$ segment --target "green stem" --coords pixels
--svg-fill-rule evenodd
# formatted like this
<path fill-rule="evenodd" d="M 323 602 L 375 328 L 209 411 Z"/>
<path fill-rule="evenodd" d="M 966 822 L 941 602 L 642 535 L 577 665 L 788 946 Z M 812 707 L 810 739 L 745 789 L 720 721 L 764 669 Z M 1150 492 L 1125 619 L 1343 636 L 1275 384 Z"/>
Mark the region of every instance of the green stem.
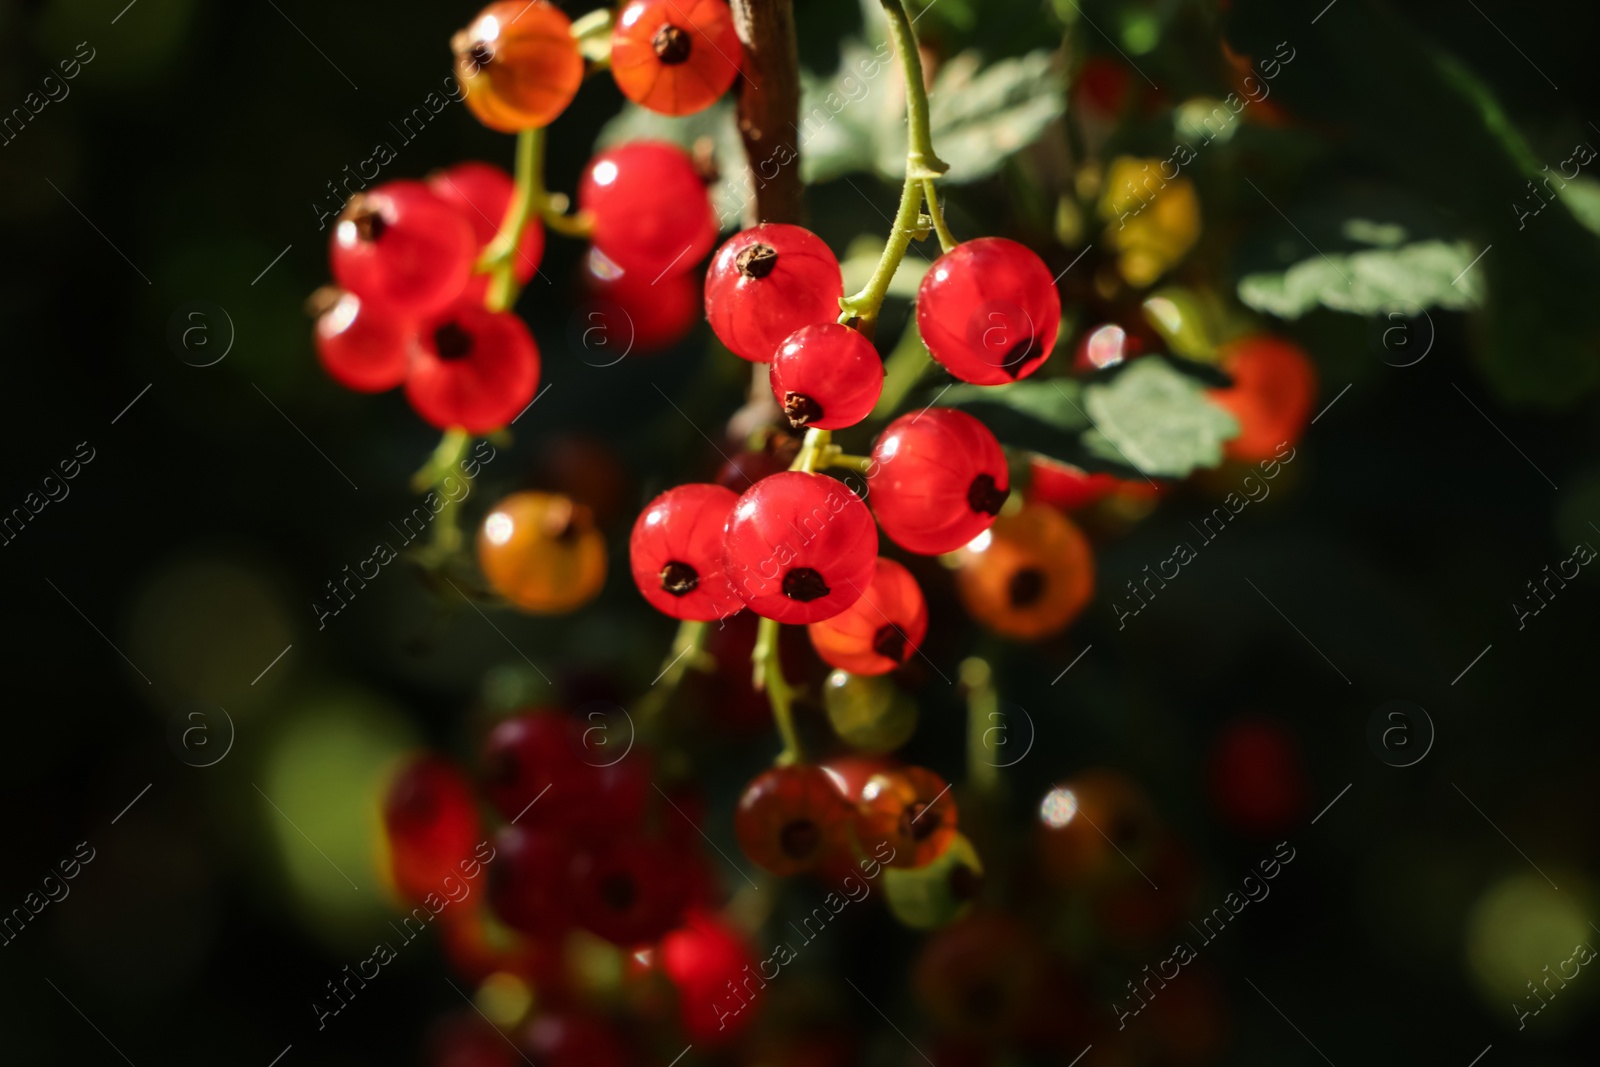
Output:
<path fill-rule="evenodd" d="M 908 177 L 903 188 L 901 201 L 883 252 L 866 287 L 857 294 L 841 299 L 840 304 L 842 311 L 839 321 L 845 323 L 858 318 L 860 332 L 871 338 L 882 305 L 894 276 L 919 228 L 923 195 L 921 179 Z"/>
<path fill-rule="evenodd" d="M 900 62 L 907 93 L 907 115 L 910 145 L 907 160 L 907 177 L 914 179 L 933 179 L 947 172 L 948 166 L 933 152 L 928 103 L 919 51 L 909 16 L 902 0 L 881 0 L 887 19 L 889 35 Z"/>
<path fill-rule="evenodd" d="M 780 766 L 805 763 L 804 755 L 793 720 L 793 691 L 783 676 L 779 652 L 780 624 L 775 620 L 763 617 L 759 623 L 757 641 L 752 655 L 755 687 L 766 690 L 771 704 L 774 720 L 784 747 L 776 762 Z"/>
<path fill-rule="evenodd" d="M 473 438 L 469 432 L 460 428 L 454 428 L 444 432 L 439 443 L 426 463 L 412 476 L 411 485 L 414 491 L 423 492 L 440 484 L 444 476 L 453 471 L 464 456 Z"/>
<path fill-rule="evenodd" d="M 495 238 L 486 246 L 479 261 L 479 270 L 490 272 L 491 280 L 486 298 L 486 307 L 492 311 L 504 311 L 514 303 L 517 293 L 514 264 L 523 233 L 531 217 L 541 210 L 545 198 L 542 184 L 544 129 L 535 127 L 518 133 L 513 195 L 505 217 Z"/>
<path fill-rule="evenodd" d="M 987 743 L 988 730 L 1005 725 L 999 709 L 999 699 L 993 684 L 992 669 L 986 660 L 972 656 L 960 664 L 959 677 L 967 692 L 968 717 L 967 755 L 969 784 L 977 793 L 991 793 L 999 782 L 999 766 L 985 756 L 994 750 Z"/>
<path fill-rule="evenodd" d="M 655 738 L 659 718 L 666 709 L 678 687 L 690 669 L 706 671 L 715 667 L 715 662 L 704 651 L 704 644 L 709 632 L 709 625 L 705 622 L 685 620 L 680 625 L 657 679 L 635 705 L 640 733 L 647 741 Z"/>
<path fill-rule="evenodd" d="M 843 468 L 865 473 L 874 465 L 875 461 L 870 456 L 859 456 L 847 454 L 836 446 L 829 446 L 817 465 L 824 468 Z"/>
<path fill-rule="evenodd" d="M 942 252 L 949 252 L 959 243 L 948 227 L 937 194 L 934 179 L 924 179 L 922 183 L 929 216 L 937 233 Z"/>

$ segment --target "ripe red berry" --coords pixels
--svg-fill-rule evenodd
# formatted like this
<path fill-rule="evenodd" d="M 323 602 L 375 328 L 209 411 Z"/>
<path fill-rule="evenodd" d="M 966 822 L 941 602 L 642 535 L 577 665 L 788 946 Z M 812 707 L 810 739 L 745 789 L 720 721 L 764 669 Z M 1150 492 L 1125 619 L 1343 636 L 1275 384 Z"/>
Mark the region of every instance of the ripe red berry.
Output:
<path fill-rule="evenodd" d="M 497 0 L 485 7 L 468 27 L 455 34 L 450 42 L 467 107 L 488 127 L 508 134 L 548 125 L 571 103 L 582 81 L 585 63 L 571 32 L 571 21 L 559 8 L 545 0 Z"/>
<path fill-rule="evenodd" d="M 725 1042 L 747 1027 L 758 1015 L 753 1005 L 760 1000 L 761 984 L 748 978 L 758 970 L 758 959 L 745 938 L 737 930 L 710 913 L 696 911 L 689 914 L 683 926 L 662 938 L 659 955 L 662 970 L 678 991 L 678 1009 L 685 1036 L 695 1043 L 714 1044 Z"/>
<path fill-rule="evenodd" d="M 1290 341 L 1269 335 L 1251 335 L 1226 344 L 1219 353 L 1223 369 L 1235 379 L 1231 388 L 1210 390 L 1210 399 L 1233 414 L 1240 424 L 1240 434 L 1225 444 L 1227 457 L 1244 462 L 1264 461 L 1281 455 L 1280 446 L 1297 443 L 1312 413 L 1317 392 L 1317 370 L 1304 350 Z"/>
<path fill-rule="evenodd" d="M 621 1037 L 616 1026 L 608 1021 L 574 1013 L 558 1013 L 542 1009 L 536 1013 L 523 1034 L 522 1045 L 531 1056 L 527 1061 L 543 1067 L 626 1067 L 640 1059 Z M 524 1062 L 520 1056 L 514 1063 Z M 507 1049 L 503 1041 L 500 1048 Z"/>
<path fill-rule="evenodd" d="M 733 353 L 753 362 L 769 362 L 785 339 L 803 327 L 836 321 L 840 314 L 839 301 L 843 296 L 843 281 L 838 261 L 824 241 L 801 227 L 785 224 L 762 224 L 743 231 L 724 243 L 714 257 L 705 282 L 705 310 L 715 334 Z"/>
<path fill-rule="evenodd" d="M 1089 472 L 1075 466 L 1034 455 L 1030 462 L 1030 481 L 1027 492 L 1027 500 L 1031 503 L 1041 503 L 1069 511 L 1086 507 L 1103 499 L 1116 490 L 1123 482 L 1113 475 L 1102 472 Z"/>
<path fill-rule="evenodd" d="M 876 675 L 891 671 L 910 659 L 926 635 L 928 620 L 926 604 L 922 592 L 909 571 L 898 562 L 879 557 L 871 584 L 857 602 L 832 619 L 810 624 L 808 632 L 819 657 L 829 665 L 856 675 Z"/>
<path fill-rule="evenodd" d="M 335 225 L 330 250 L 332 273 L 340 286 L 365 300 L 411 316 L 425 316 L 441 310 L 460 297 L 471 273 L 475 249 L 471 228 L 455 209 L 418 181 L 388 182 L 351 198 Z"/>
<path fill-rule="evenodd" d="M 538 937 L 553 937 L 571 928 L 575 920 L 569 896 L 569 872 L 577 853 L 566 834 L 556 828 L 507 824 L 497 832 L 494 840 L 495 860 L 489 865 L 488 898 L 495 915 L 507 925 L 523 933 Z"/>
<path fill-rule="evenodd" d="M 381 306 L 368 304 L 352 293 L 340 293 L 334 303 L 318 317 L 314 332 L 318 356 L 327 373 L 342 385 L 359 392 L 383 392 L 404 382 L 409 366 L 412 328 L 408 320 L 384 310 Z"/>
<path fill-rule="evenodd" d="M 989 527 L 1006 501 L 1010 482 L 1005 456 L 993 434 L 977 419 L 959 410 L 934 408 L 903 416 L 890 423 L 872 451 L 873 466 L 868 473 L 873 511 L 887 536 L 904 549 L 918 554 L 931 555 L 955 551 Z"/>
<path fill-rule="evenodd" d="M 884 367 L 873 345 L 860 332 L 835 322 L 823 322 L 801 328 L 782 341 L 773 358 L 770 371 L 772 393 L 795 428 L 841 429 L 855 424 L 871 413 L 883 389 Z"/>
<path fill-rule="evenodd" d="M 871 583 L 877 551 L 877 529 L 865 505 L 841 483 L 821 474 L 793 471 L 767 477 L 740 496 L 728 523 L 724 545 L 724 567 L 736 593 L 757 614 L 786 623 L 807 623 L 829 618 L 853 604 Z"/>
<path fill-rule="evenodd" d="M 816 766 L 800 765 L 767 769 L 750 782 L 741 796 L 735 814 L 734 830 L 743 851 L 750 860 L 776 875 L 788 876 L 812 869 L 829 855 L 847 847 L 847 834 L 853 812 L 826 771 Z"/>
<path fill-rule="evenodd" d="M 565 824 L 571 813 L 589 802 L 593 768 L 579 757 L 584 753 L 581 724 L 558 711 L 538 711 L 509 718 L 496 725 L 486 737 L 482 755 L 485 789 L 492 804 L 506 818 L 523 827 Z"/>
<path fill-rule="evenodd" d="M 581 310 L 576 339 L 580 358 L 592 366 L 608 367 L 626 355 L 651 353 L 673 346 L 688 336 L 703 315 L 700 280 L 692 270 L 672 271 L 654 278 L 639 270 L 622 271 L 592 248 L 583 273 L 585 289 L 590 298 Z"/>
<path fill-rule="evenodd" d="M 877 854 L 884 844 L 893 849 L 892 858 L 883 862 L 892 867 L 921 867 L 939 857 L 949 846 L 957 832 L 957 813 L 954 800 L 945 781 L 932 771 L 917 766 L 909 766 L 873 775 L 862 788 L 855 823 L 856 836 L 865 851 Z"/>
<path fill-rule="evenodd" d="M 534 396 L 540 373 L 540 358 L 536 344 L 522 320 L 510 312 L 492 312 L 475 302 L 463 301 L 423 322 L 416 338 L 411 372 L 406 382 L 406 394 L 413 407 L 429 423 L 441 429 L 460 428 L 481 435 L 502 428 L 528 405 Z"/>
<path fill-rule="evenodd" d="M 719 485 L 698 483 L 679 486 L 655 498 L 638 517 L 629 542 L 633 577 L 642 594 L 655 608 L 677 619 L 705 621 L 727 617 L 744 608 L 722 567 L 724 529 L 739 496 Z"/>
<path fill-rule="evenodd" d="M 985 237 L 966 242 L 939 257 L 920 284 L 916 323 L 932 356 L 957 378 L 982 385 L 1000 384 L 1026 377 L 1036 371 L 1053 352 L 1061 317 L 1060 298 L 1049 270 L 1040 257 L 1024 246 L 1003 238 Z"/>
<path fill-rule="evenodd" d="M 483 837 L 470 785 L 454 766 L 442 758 L 425 756 L 406 764 L 392 780 L 385 798 L 383 812 L 394 882 L 403 897 L 418 901 L 430 894 L 444 894 L 446 877 L 462 877 L 462 862 L 467 861 Z"/>
<path fill-rule="evenodd" d="M 670 271 L 684 272 L 699 262 L 716 242 L 717 223 L 706 188 L 690 157 L 676 145 L 655 141 L 634 141 L 604 151 L 592 159 L 578 187 L 578 207 L 593 218 L 592 240 L 595 247 L 625 271 L 639 271 L 651 281 Z"/>
<path fill-rule="evenodd" d="M 496 237 L 507 215 L 514 193 L 514 184 L 510 175 L 501 168 L 483 162 L 467 161 L 429 177 L 428 187 L 456 210 L 472 227 L 476 244 L 475 260 Z M 545 245 L 544 229 L 537 215 L 530 215 L 525 225 L 512 262 L 513 276 L 519 285 L 526 284 L 536 272 L 541 261 Z M 468 284 L 466 298 L 476 301 L 483 300 L 489 283 L 489 275 L 475 275 Z"/>
<path fill-rule="evenodd" d="M 689 866 L 680 852 L 663 842 L 638 835 L 614 839 L 596 852 L 580 856 L 572 868 L 571 894 L 579 924 L 594 934 L 619 945 L 630 946 L 658 939 L 680 921 L 690 892 Z"/>
<path fill-rule="evenodd" d="M 621 9 L 611 39 L 611 69 L 622 94 L 647 109 L 670 115 L 686 115 L 706 108 L 729 89 L 738 75 L 742 49 L 726 0 L 633 0 Z"/>
<path fill-rule="evenodd" d="M 1263 837 L 1283 831 L 1301 815 L 1308 797 L 1307 774 L 1298 742 L 1279 720 L 1263 717 L 1240 718 L 1228 724 L 1214 745 L 1208 765 L 1211 802 L 1228 825 L 1243 832 Z"/>

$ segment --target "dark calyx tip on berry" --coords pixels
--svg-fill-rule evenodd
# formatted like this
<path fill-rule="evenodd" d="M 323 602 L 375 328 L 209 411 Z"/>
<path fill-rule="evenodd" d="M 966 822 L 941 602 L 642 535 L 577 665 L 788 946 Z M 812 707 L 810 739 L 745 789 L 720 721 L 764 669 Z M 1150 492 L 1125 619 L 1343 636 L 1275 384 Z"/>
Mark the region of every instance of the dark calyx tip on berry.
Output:
<path fill-rule="evenodd" d="M 967 501 L 973 511 L 993 516 L 998 515 L 1009 495 L 1008 490 L 1001 489 L 992 475 L 984 473 L 976 476 L 970 485 L 967 495 Z"/>
<path fill-rule="evenodd" d="M 822 836 L 820 828 L 810 819 L 799 819 L 783 826 L 779 836 L 779 842 L 782 852 L 791 859 L 799 861 L 809 858 L 819 846 Z"/>
<path fill-rule="evenodd" d="M 380 211 L 363 200 L 352 205 L 350 220 L 354 225 L 358 236 L 363 242 L 374 242 L 380 239 L 388 226 Z"/>
<path fill-rule="evenodd" d="M 458 323 L 452 321 L 437 327 L 433 336 L 435 347 L 440 358 L 447 361 L 453 361 L 467 358 L 472 352 L 474 344 L 472 335 Z"/>
<path fill-rule="evenodd" d="M 697 588 L 699 580 L 698 572 L 692 565 L 674 560 L 665 564 L 660 572 L 661 588 L 672 596 L 679 597 L 685 596 Z"/>
<path fill-rule="evenodd" d="M 692 40 L 688 32 L 667 22 L 659 28 L 652 39 L 652 47 L 655 54 L 662 63 L 669 65 L 676 65 L 684 63 L 689 59 L 692 48 Z"/>
<path fill-rule="evenodd" d="M 1029 566 L 1018 571 L 1012 577 L 1008 586 L 1008 595 L 1011 605 L 1015 608 L 1027 608 L 1037 603 L 1044 595 L 1046 584 L 1046 576 L 1042 570 Z"/>
<path fill-rule="evenodd" d="M 468 53 L 468 57 L 472 65 L 472 73 L 476 73 L 493 61 L 495 53 L 487 42 L 481 40 L 473 43 Z"/>
<path fill-rule="evenodd" d="M 939 830 L 942 822 L 942 815 L 938 810 L 920 801 L 915 801 L 905 807 L 900 814 L 898 829 L 902 837 L 918 842 L 925 840 Z"/>
<path fill-rule="evenodd" d="M 1035 339 L 1031 336 L 1024 341 L 1018 342 L 1007 353 L 1000 367 L 1014 379 L 1018 378 L 1021 372 L 1026 365 L 1035 349 Z"/>
<path fill-rule="evenodd" d="M 782 592 L 787 598 L 803 602 L 810 602 L 827 596 L 831 591 L 817 570 L 807 567 L 798 567 L 787 571 L 782 582 Z"/>
<path fill-rule="evenodd" d="M 761 279 L 767 277 L 775 267 L 778 256 L 777 250 L 767 244 L 757 243 L 742 250 L 736 258 L 735 263 L 742 276 L 753 279 Z"/>
<path fill-rule="evenodd" d="M 790 391 L 785 393 L 783 404 L 785 414 L 794 427 L 803 428 L 823 417 L 825 411 L 820 404 L 809 396 Z"/>
<path fill-rule="evenodd" d="M 873 651 L 879 655 L 903 664 L 909 651 L 907 638 L 902 631 L 892 624 L 885 624 L 876 631 L 872 643 Z"/>

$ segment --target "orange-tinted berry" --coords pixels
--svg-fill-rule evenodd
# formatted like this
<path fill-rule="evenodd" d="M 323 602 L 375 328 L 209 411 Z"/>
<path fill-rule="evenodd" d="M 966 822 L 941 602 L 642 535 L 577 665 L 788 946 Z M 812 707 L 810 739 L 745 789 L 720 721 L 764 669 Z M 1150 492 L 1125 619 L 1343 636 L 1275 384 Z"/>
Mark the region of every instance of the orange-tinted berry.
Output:
<path fill-rule="evenodd" d="M 486 126 L 509 134 L 547 125 L 571 103 L 583 78 L 584 64 L 566 14 L 547 0 L 498 0 L 484 8 L 471 24 L 452 38 L 456 69 L 469 108 Z"/>
<path fill-rule="evenodd" d="M 997 1044 L 1015 1036 L 1025 1023 L 1033 1002 L 1042 991 L 1045 963 L 1038 933 L 1025 928 L 1016 919 L 1000 914 L 976 914 L 951 925 L 930 938 L 912 969 L 912 987 L 926 1014 L 948 1033 L 979 1041 Z"/>
<path fill-rule="evenodd" d="M 612 34 L 611 69 L 622 94 L 645 108 L 668 115 L 685 115 L 707 108 L 729 89 L 738 75 L 742 50 L 726 0 L 633 0 L 622 9 Z"/>
<path fill-rule="evenodd" d="M 1138 877 L 1134 864 L 1146 863 L 1161 837 L 1161 828 L 1152 804 L 1139 786 L 1121 774 L 1106 770 L 1088 770 L 1054 787 L 1041 801 L 1038 816 L 1038 854 L 1046 875 L 1057 884 L 1073 886 L 1102 882 L 1125 876 Z"/>
<path fill-rule="evenodd" d="M 788 876 L 813 868 L 820 860 L 843 847 L 852 811 L 826 771 L 814 766 L 794 766 L 769 769 L 751 781 L 741 796 L 735 815 L 735 834 L 748 859 L 777 875 Z"/>
<path fill-rule="evenodd" d="M 1274 458 L 1280 445 L 1297 443 L 1311 417 L 1317 393 L 1316 369 L 1303 349 L 1286 340 L 1268 335 L 1255 335 L 1226 344 L 1220 351 L 1222 368 L 1234 379 L 1233 387 L 1209 391 L 1210 399 L 1234 415 L 1240 425 L 1240 434 L 1225 445 L 1225 454 L 1232 459 L 1249 463 Z"/>
<path fill-rule="evenodd" d="M 1079 614 L 1091 598 L 1094 585 L 1094 561 L 1088 541 L 1076 525 L 1049 506 L 1029 504 L 1015 514 L 1001 516 L 992 527 L 986 544 L 981 536 L 962 552 L 961 566 L 956 575 L 957 591 L 964 607 L 974 619 L 998 633 L 1021 639 L 1038 639 L 1060 631 Z"/>
<path fill-rule="evenodd" d="M 932 771 L 915 765 L 873 775 L 861 789 L 855 823 L 856 835 L 863 849 L 875 855 L 881 855 L 884 844 L 893 849 L 892 858 L 883 861 L 890 867 L 920 867 L 932 862 L 948 848 L 955 837 L 957 828 L 957 809 L 947 783 Z"/>
<path fill-rule="evenodd" d="M 927 605 L 916 581 L 904 566 L 892 560 L 879 557 L 871 584 L 851 607 L 829 619 L 808 625 L 808 633 L 819 657 L 828 665 L 858 675 L 878 675 L 899 667 L 913 656 L 927 632 Z"/>
<path fill-rule="evenodd" d="M 484 576 L 493 590 L 522 610 L 538 614 L 562 614 L 576 609 L 597 595 L 604 582 L 607 566 L 605 544 L 588 509 L 563 496 L 525 491 L 504 498 L 485 519 L 478 538 L 478 559 Z"/>

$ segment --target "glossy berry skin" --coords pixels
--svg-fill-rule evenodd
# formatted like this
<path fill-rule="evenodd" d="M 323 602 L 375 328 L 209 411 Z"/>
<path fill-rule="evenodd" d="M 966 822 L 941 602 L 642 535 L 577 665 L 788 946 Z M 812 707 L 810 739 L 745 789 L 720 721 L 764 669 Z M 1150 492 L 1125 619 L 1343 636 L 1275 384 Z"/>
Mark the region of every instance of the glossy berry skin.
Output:
<path fill-rule="evenodd" d="M 947 553 L 964 546 L 993 523 L 1009 493 L 1009 474 L 1005 457 L 995 436 L 975 417 L 954 409 L 929 409 L 900 417 L 888 426 L 872 451 L 873 464 L 867 472 L 873 510 L 886 535 L 905 550 L 924 555 Z"/>
<path fill-rule="evenodd" d="M 1014 515 L 1003 516 L 994 524 L 988 544 L 976 543 L 963 552 L 956 578 L 957 592 L 964 607 L 974 619 L 998 633 L 1025 640 L 1042 638 L 1063 630 L 1085 607 L 1093 594 L 1095 570 L 1092 552 L 1086 537 L 1069 519 L 1050 507 L 1030 504 Z"/>
<path fill-rule="evenodd" d="M 456 210 L 418 181 L 395 181 L 352 196 L 335 224 L 330 249 L 331 270 L 339 286 L 368 302 L 404 316 L 421 317 L 441 311 L 460 297 L 470 277 L 475 251 L 472 229 Z"/>
<path fill-rule="evenodd" d="M 1111 770 L 1088 770 L 1054 787 L 1040 802 L 1036 835 L 1036 851 L 1045 875 L 1057 885 L 1074 886 L 1102 883 L 1122 877 L 1125 869 L 1134 874 L 1123 856 L 1136 865 L 1147 861 L 1163 837 L 1155 810 L 1143 790 L 1128 777 Z"/>
<path fill-rule="evenodd" d="M 469 26 L 454 35 L 450 44 L 467 106 L 484 125 L 507 134 L 550 124 L 571 102 L 581 83 L 585 65 L 571 32 L 571 21 L 557 6 L 544 0 L 498 0 L 484 8 Z"/>
<path fill-rule="evenodd" d="M 939 257 L 920 284 L 917 305 L 917 324 L 930 354 L 957 378 L 977 384 L 994 385 L 1024 378 L 1036 371 L 1053 352 L 1061 319 L 1060 298 L 1048 267 L 1038 255 L 1024 246 L 1003 238 L 985 237 L 966 242 Z"/>
<path fill-rule="evenodd" d="M 502 499 L 485 519 L 478 540 L 479 566 L 492 588 L 518 608 L 536 614 L 563 614 L 577 609 L 597 595 L 604 584 L 607 563 L 604 539 L 587 508 L 563 496 L 524 491 Z"/>
<path fill-rule="evenodd" d="M 393 777 L 384 800 L 383 815 L 395 888 L 408 900 L 421 900 L 429 894 L 445 894 L 445 878 L 462 878 L 463 865 L 483 838 L 473 794 L 466 779 L 452 764 L 441 758 L 426 756 L 409 762 Z"/>
<path fill-rule="evenodd" d="M 592 159 L 579 184 L 578 207 L 593 218 L 593 246 L 624 271 L 640 271 L 650 282 L 670 271 L 685 272 L 697 264 L 714 245 L 718 226 L 706 188 L 690 157 L 678 146 L 658 141 L 634 141 L 608 149 Z"/>
<path fill-rule="evenodd" d="M 714 484 L 694 483 L 673 488 L 654 499 L 637 518 L 630 540 L 630 554 L 633 577 L 644 597 L 661 612 L 682 620 L 708 621 L 727 617 L 743 609 L 743 602 L 736 596 L 722 566 L 724 528 L 739 498 L 733 491 Z"/>
<path fill-rule="evenodd" d="M 472 228 L 476 245 L 475 261 L 496 237 L 508 213 L 514 193 L 512 176 L 500 168 L 483 162 L 467 161 L 432 175 L 426 183 L 433 192 L 456 209 Z M 525 285 L 537 271 L 545 246 L 544 228 L 537 215 L 531 215 L 524 226 L 512 264 L 513 275 L 518 285 Z M 466 291 L 467 299 L 482 302 L 490 282 L 487 273 L 472 276 Z"/>
<path fill-rule="evenodd" d="M 882 676 L 853 673 L 838 668 L 830 673 L 823 686 L 824 705 L 831 725 L 839 738 L 857 752 L 886 754 L 904 745 L 914 735 L 918 717 L 917 706 L 910 696 L 896 687 L 892 681 Z M 859 781 L 855 793 L 859 795 Z"/>
<path fill-rule="evenodd" d="M 852 811 L 826 771 L 816 766 L 797 765 L 767 769 L 751 781 L 741 796 L 734 817 L 735 834 L 746 857 L 775 875 L 787 877 L 812 869 L 829 856 L 847 848 Z"/>
<path fill-rule="evenodd" d="M 677 990 L 680 1021 L 686 1038 L 698 1044 L 713 1045 L 729 1041 L 757 1018 L 762 992 L 760 982 L 748 982 L 746 975 L 758 972 L 759 960 L 744 936 L 713 913 L 693 910 L 682 925 L 662 939 L 659 948 L 660 967 Z M 736 1012 L 731 1009 L 748 998 L 749 1006 Z M 741 992 L 736 1001 L 729 991 L 730 984 Z"/>
<path fill-rule="evenodd" d="M 577 854 L 567 835 L 560 830 L 549 826 L 525 826 L 520 824 L 503 826 L 494 836 L 495 860 L 489 865 L 488 898 L 495 915 L 505 924 L 522 933 L 538 937 L 555 937 L 571 928 L 576 920 L 569 894 L 569 873 Z"/>
<path fill-rule="evenodd" d="M 770 362 L 787 337 L 804 327 L 838 320 L 844 284 L 836 256 L 820 238 L 801 227 L 785 224 L 762 224 L 743 231 L 724 243 L 713 259 L 705 283 L 705 306 L 708 319 L 718 338 L 736 355 L 754 362 Z"/>
<path fill-rule="evenodd" d="M 438 429 L 462 428 L 474 434 L 485 434 L 504 427 L 522 411 L 534 397 L 542 366 L 537 346 L 523 321 L 513 313 L 488 311 L 479 302 L 464 300 L 421 322 L 414 337 L 411 369 L 405 384 L 406 396 L 419 415 Z"/>
<path fill-rule="evenodd" d="M 1303 349 L 1289 341 L 1268 335 L 1254 335 L 1224 345 L 1220 352 L 1222 368 L 1235 380 L 1231 388 L 1211 390 L 1209 399 L 1234 415 L 1240 425 L 1240 434 L 1224 445 L 1227 457 L 1246 463 L 1274 458 L 1280 445 L 1297 443 L 1311 416 L 1317 393 L 1316 369 Z"/>
<path fill-rule="evenodd" d="M 724 568 L 736 594 L 757 614 L 790 624 L 817 622 L 835 616 L 855 602 L 871 584 L 877 552 L 877 529 L 866 506 L 840 482 L 820 474 L 793 471 L 767 477 L 740 496 L 729 520 L 724 541 Z"/>
<path fill-rule="evenodd" d="M 792 426 L 799 428 L 841 429 L 855 424 L 871 413 L 883 389 L 884 367 L 873 344 L 857 331 L 835 322 L 824 322 L 801 328 L 785 339 L 774 354 L 769 374 L 773 394 Z"/>
<path fill-rule="evenodd" d="M 612 33 L 611 70 L 622 93 L 646 109 L 669 115 L 684 115 L 703 110 L 724 94 L 738 77 L 742 48 L 726 0 L 633 0 L 622 8 Z"/>
<path fill-rule="evenodd" d="M 407 319 L 384 310 L 379 305 L 367 305 L 353 293 L 340 293 L 333 305 L 318 317 L 314 330 L 315 345 L 319 359 L 327 373 L 342 385 L 359 392 L 383 392 L 404 382 L 410 364 L 412 327 Z"/>
<path fill-rule="evenodd" d="M 486 736 L 481 756 L 483 783 L 489 800 L 505 819 L 523 827 L 567 825 L 576 809 L 591 803 L 593 765 L 584 762 L 583 723 L 560 711 L 546 710 L 523 713 L 500 721 Z"/>
<path fill-rule="evenodd" d="M 597 851 L 579 857 L 571 871 L 571 895 L 579 924 L 595 935 L 624 947 L 659 939 L 681 920 L 690 890 L 689 871 L 681 853 L 664 842 L 641 836 L 628 836 L 620 839 L 612 838 Z"/>
<path fill-rule="evenodd" d="M 1025 498 L 1031 503 L 1037 502 L 1070 511 L 1087 507 L 1109 496 L 1122 484 L 1122 480 L 1103 472 L 1089 472 L 1073 465 L 1059 462 L 1035 455 L 1030 462 L 1030 481 Z"/>
<path fill-rule="evenodd" d="M 656 277 L 637 270 L 623 272 L 592 250 L 582 277 L 586 298 L 580 312 L 579 331 L 576 342 L 583 350 L 578 357 L 593 366 L 605 367 L 626 356 L 648 354 L 672 347 L 685 339 L 702 318 L 700 278 L 691 270 L 671 271 Z"/>
<path fill-rule="evenodd" d="M 928 616 L 925 600 L 916 580 L 903 565 L 881 556 L 876 562 L 873 580 L 859 600 L 837 616 L 808 626 L 809 637 L 820 658 L 830 666 L 858 675 L 880 675 L 901 666 L 915 654 L 927 632 Z"/>
<path fill-rule="evenodd" d="M 939 857 L 953 842 L 957 828 L 957 812 L 955 802 L 946 782 L 934 772 L 920 767 L 908 766 L 873 775 L 862 788 L 857 804 L 855 823 L 856 836 L 863 849 L 874 854 L 882 854 L 885 845 L 893 849 L 892 858 L 884 861 L 887 866 L 903 868 L 924 866 Z"/>

